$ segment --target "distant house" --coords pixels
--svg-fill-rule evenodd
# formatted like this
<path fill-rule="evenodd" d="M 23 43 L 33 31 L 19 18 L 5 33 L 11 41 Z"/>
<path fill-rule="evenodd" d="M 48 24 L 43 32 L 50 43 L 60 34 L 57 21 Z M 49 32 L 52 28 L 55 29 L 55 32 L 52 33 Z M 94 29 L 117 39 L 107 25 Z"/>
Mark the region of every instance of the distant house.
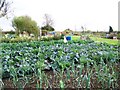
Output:
<path fill-rule="evenodd" d="M 2 31 L 2 34 L 15 34 L 15 31 L 11 31 L 13 30 L 9 31 Z"/>
<path fill-rule="evenodd" d="M 1 37 L 12 38 L 14 38 L 15 37 L 15 33 L 17 32 L 13 31 L 1 31 L 0 33 L 2 34 Z"/>

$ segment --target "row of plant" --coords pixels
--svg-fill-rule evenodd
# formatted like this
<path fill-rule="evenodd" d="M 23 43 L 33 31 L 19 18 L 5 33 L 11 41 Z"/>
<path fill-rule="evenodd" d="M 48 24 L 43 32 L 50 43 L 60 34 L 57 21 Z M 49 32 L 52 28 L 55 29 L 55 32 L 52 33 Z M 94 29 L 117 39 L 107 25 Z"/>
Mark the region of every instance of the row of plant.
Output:
<path fill-rule="evenodd" d="M 96 63 L 93 67 L 90 67 L 89 63 L 87 66 L 82 65 L 82 64 L 77 66 L 77 68 L 75 64 L 72 64 L 72 66 L 63 71 L 64 68 L 63 67 L 61 71 L 48 72 L 40 70 L 44 67 L 43 66 L 42 63 L 37 70 L 36 69 L 32 75 L 25 75 L 24 73 L 22 77 L 18 77 L 16 68 L 15 67 L 11 67 L 11 75 L 12 77 L 8 80 L 11 80 L 11 82 L 13 86 L 12 88 L 23 88 L 21 89 L 28 88 L 62 88 L 91 88 L 96 89 L 117 88 L 115 89 L 119 88 L 119 73 L 120 69 L 119 71 L 118 66 L 119 68 L 118 64 L 114 64 L 110 63 L 107 65 L 105 63 L 101 62 L 101 65 L 97 65 Z M 3 81 L 4 85 L 4 89 L 5 88 L 5 84 Z"/>
<path fill-rule="evenodd" d="M 92 88 L 107 88 L 114 87 L 112 88 L 118 87 L 119 71 L 119 67 L 118 46 L 114 45 L 110 45 L 105 43 L 96 43 L 92 41 L 71 41 L 67 43 L 63 43 L 63 39 L 58 41 L 49 41 L 51 42 L 43 41 L 36 41 L 17 43 L 1 43 L 0 45 L 2 48 L 0 56 L 2 61 L 2 78 L 10 78 L 13 82 L 14 87 L 23 87 L 23 88 L 31 84 L 29 80 L 33 78 L 33 80 L 32 80 L 37 86 L 34 87 L 41 88 L 54 88 L 58 87 L 65 88 Z M 47 75 L 46 71 L 51 71 L 53 72 L 48 75 Z M 97 83 L 97 87 L 94 86 L 95 83 Z M 24 82 L 24 86 L 23 84 L 22 82 Z"/>
<path fill-rule="evenodd" d="M 56 35 L 52 37 L 43 36 L 38 39 L 38 38 L 28 36 L 24 37 L 25 36 L 22 37 L 13 35 L 9 35 L 6 37 L 2 37 L 0 38 L 0 42 L 3 43 L 3 42 L 6 43 L 15 43 L 19 42 L 17 43 L 21 42 L 25 42 L 36 41 L 41 41 L 39 40 L 44 41 L 57 40 L 63 39 L 63 36 L 57 35 Z"/>

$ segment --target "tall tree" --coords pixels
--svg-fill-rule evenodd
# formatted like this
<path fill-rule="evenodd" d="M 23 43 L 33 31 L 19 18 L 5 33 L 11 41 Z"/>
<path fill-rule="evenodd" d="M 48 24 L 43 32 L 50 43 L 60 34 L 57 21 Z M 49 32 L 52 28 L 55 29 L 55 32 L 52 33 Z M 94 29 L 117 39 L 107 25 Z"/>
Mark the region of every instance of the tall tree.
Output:
<path fill-rule="evenodd" d="M 10 6 L 10 2 L 8 2 L 5 0 L 0 0 L 0 18 L 6 16 L 8 13 Z"/>
<path fill-rule="evenodd" d="M 40 35 L 39 34 L 39 26 L 38 28 L 37 23 L 28 16 L 21 16 L 19 17 L 15 17 L 12 22 L 12 26 L 13 26 L 17 33 L 18 34 L 20 34 L 24 32 L 25 30 L 30 36 L 30 34 L 34 34 L 36 36 Z"/>
<path fill-rule="evenodd" d="M 45 20 L 43 24 L 46 26 L 49 25 L 49 26 L 53 26 L 53 20 L 49 14 L 45 14 L 44 17 Z"/>
<path fill-rule="evenodd" d="M 45 14 L 44 17 L 45 21 L 43 23 L 44 26 L 40 28 L 43 30 L 52 31 L 54 31 L 53 24 L 53 20 L 49 14 Z"/>
<path fill-rule="evenodd" d="M 113 32 L 113 30 L 112 26 L 109 26 L 109 33 Z"/>

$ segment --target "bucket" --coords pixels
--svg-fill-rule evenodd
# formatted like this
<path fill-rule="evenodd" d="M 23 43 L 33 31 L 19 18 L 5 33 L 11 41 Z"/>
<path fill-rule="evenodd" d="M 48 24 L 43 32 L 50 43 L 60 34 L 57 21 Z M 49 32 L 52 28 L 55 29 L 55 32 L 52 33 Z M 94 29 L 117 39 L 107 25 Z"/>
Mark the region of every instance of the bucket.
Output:
<path fill-rule="evenodd" d="M 67 41 L 71 40 L 71 36 L 66 36 L 66 40 L 69 40 Z"/>

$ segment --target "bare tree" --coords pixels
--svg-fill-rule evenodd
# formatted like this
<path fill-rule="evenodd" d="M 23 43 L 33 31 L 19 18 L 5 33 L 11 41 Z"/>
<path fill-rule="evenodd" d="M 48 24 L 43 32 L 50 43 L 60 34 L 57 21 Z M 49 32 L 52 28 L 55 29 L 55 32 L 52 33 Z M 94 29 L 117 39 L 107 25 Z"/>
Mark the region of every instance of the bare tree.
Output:
<path fill-rule="evenodd" d="M 54 31 L 55 29 L 53 27 L 53 20 L 49 14 L 45 14 L 44 16 L 44 20 L 45 20 L 43 23 L 44 26 L 41 27 L 41 30 Z"/>
<path fill-rule="evenodd" d="M 0 18 L 6 16 L 8 13 L 10 7 L 10 3 L 5 0 L 0 0 Z"/>
<path fill-rule="evenodd" d="M 43 24 L 46 26 L 49 26 L 47 25 L 52 26 L 53 26 L 53 20 L 49 14 L 45 14 L 44 17 L 45 20 Z"/>
<path fill-rule="evenodd" d="M 83 31 L 82 30 L 83 33 L 87 30 L 85 26 L 81 26 L 81 28 Z"/>

